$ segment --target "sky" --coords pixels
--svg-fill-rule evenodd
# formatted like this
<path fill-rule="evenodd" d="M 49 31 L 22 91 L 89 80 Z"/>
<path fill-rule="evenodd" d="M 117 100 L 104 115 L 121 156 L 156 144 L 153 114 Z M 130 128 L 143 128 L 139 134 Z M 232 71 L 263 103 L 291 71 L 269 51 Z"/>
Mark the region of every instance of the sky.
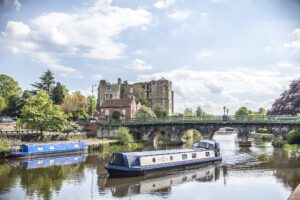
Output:
<path fill-rule="evenodd" d="M 32 88 L 30 84 L 36 81 L 48 68 L 54 72 L 56 80 L 67 86 L 70 91 L 79 91 L 90 96 L 93 84 L 98 84 L 101 78 L 115 83 L 118 77 L 132 82 L 156 80 L 163 77 L 171 81 L 175 95 L 175 112 L 181 112 L 187 107 L 195 109 L 198 105 L 208 113 L 222 114 L 224 105 L 229 108 L 229 114 L 233 114 L 240 106 L 246 106 L 256 111 L 259 107 L 271 108 L 272 102 L 286 89 L 292 80 L 300 78 L 300 0 L 149 0 L 50 0 L 0 0 L 0 73 L 7 74 L 18 81 L 23 90 Z"/>

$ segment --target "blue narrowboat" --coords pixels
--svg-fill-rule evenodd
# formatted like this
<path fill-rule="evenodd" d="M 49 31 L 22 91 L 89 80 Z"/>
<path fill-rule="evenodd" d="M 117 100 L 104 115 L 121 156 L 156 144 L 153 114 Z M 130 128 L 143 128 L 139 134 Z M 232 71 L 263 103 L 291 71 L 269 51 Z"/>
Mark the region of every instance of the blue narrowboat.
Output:
<path fill-rule="evenodd" d="M 164 150 L 156 151 L 133 152 L 121 153 L 116 153 L 112 154 L 110 161 L 106 167 L 110 177 L 119 177 L 138 176 L 159 171 L 183 167 L 210 162 L 215 162 L 223 160 L 220 154 L 220 148 L 218 143 L 212 140 L 202 140 L 193 144 L 193 148 L 187 149 Z"/>
<path fill-rule="evenodd" d="M 85 143 L 81 141 L 77 142 L 73 142 L 55 143 L 51 143 L 41 144 L 43 143 L 37 144 L 24 144 L 20 145 L 20 150 L 18 151 L 12 150 L 10 154 L 10 157 L 22 157 L 41 156 L 53 154 L 60 154 L 67 153 L 80 152 L 84 151 L 88 148 L 87 147 Z"/>

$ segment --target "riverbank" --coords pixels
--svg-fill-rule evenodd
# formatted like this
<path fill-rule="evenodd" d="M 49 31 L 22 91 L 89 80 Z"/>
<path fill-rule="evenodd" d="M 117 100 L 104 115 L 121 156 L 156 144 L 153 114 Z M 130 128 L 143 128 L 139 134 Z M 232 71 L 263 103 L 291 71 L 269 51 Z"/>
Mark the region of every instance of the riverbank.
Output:
<path fill-rule="evenodd" d="M 300 200 L 300 183 L 295 189 L 288 199 L 289 200 Z"/>

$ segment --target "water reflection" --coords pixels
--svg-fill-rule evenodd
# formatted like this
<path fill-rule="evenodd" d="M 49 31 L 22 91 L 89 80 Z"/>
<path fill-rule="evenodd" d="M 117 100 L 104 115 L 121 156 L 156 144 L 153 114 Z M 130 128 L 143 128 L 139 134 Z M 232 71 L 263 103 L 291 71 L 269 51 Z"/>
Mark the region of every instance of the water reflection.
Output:
<path fill-rule="evenodd" d="M 113 196 L 118 197 L 130 196 L 134 194 L 147 193 L 155 193 L 164 196 L 168 195 L 171 191 L 173 186 L 193 181 L 206 182 L 217 180 L 218 176 L 216 178 L 216 173 L 219 173 L 220 168 L 215 166 L 209 166 L 207 167 L 187 170 L 179 172 L 174 172 L 166 175 L 158 174 L 146 177 L 117 178 L 107 178 L 104 187 L 110 188 Z M 101 187 L 101 183 L 98 185 Z"/>
<path fill-rule="evenodd" d="M 0 199 L 12 200 L 19 199 L 97 199 L 101 198 L 112 199 L 116 197 L 120 198 L 145 199 L 149 198 L 159 199 L 163 198 L 178 199 L 189 199 L 200 193 L 210 199 L 240 198 L 241 196 L 245 199 L 286 199 L 291 192 L 300 182 L 300 153 L 299 149 L 290 150 L 286 149 L 273 149 L 270 142 L 254 141 L 252 148 L 239 148 L 236 142 L 235 135 L 215 135 L 215 139 L 220 142 L 223 159 L 222 164 L 202 166 L 195 168 L 143 177 L 115 179 L 107 179 L 107 174 L 104 167 L 110 156 L 109 154 L 79 155 L 34 159 L 28 160 L 12 161 L 0 163 Z M 163 145 L 162 149 L 171 148 L 181 148 L 179 147 L 171 147 Z M 151 146 L 144 149 L 151 149 Z"/>

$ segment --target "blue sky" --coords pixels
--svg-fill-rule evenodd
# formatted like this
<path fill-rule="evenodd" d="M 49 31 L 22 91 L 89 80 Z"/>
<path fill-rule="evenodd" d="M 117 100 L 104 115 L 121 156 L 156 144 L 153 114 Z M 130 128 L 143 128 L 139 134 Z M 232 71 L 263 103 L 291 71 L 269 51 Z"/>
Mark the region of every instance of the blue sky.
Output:
<path fill-rule="evenodd" d="M 64 84 L 72 91 L 80 90 L 86 95 L 91 94 L 91 84 L 98 84 L 100 78 L 115 82 L 119 77 L 130 82 L 154 80 L 164 77 L 172 81 L 175 94 L 175 111 L 181 111 L 188 106 L 194 108 L 199 105 L 208 112 L 221 115 L 223 105 L 227 106 L 232 114 L 239 106 L 247 106 L 253 109 L 261 107 L 269 108 L 272 103 L 288 85 L 291 80 L 299 78 L 300 70 L 300 0 L 203 0 L 199 1 L 185 0 L 113 0 L 85 1 L 73 0 L 66 1 L 0 0 L 0 73 L 8 74 L 17 80 L 23 89 L 31 89 L 30 84 L 36 81 L 45 70 L 49 69 L 54 72 L 57 80 Z"/>

